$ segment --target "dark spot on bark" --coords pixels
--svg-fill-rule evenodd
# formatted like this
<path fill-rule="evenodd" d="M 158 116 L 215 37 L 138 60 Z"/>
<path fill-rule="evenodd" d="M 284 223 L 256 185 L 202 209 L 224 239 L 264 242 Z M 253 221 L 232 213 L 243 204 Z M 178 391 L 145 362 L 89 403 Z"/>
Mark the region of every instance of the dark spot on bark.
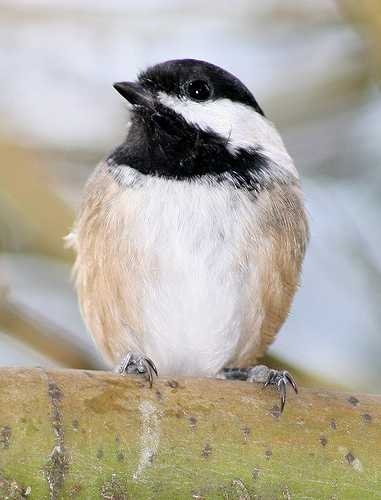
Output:
<path fill-rule="evenodd" d="M 101 448 L 100 447 L 97 451 L 96 456 L 98 459 L 102 459 L 104 455 L 103 449 Z"/>
<path fill-rule="evenodd" d="M 271 449 L 267 449 L 265 452 L 265 455 L 266 459 L 270 460 L 268 459 L 270 459 L 272 455 L 272 451 Z"/>
<path fill-rule="evenodd" d="M 125 457 L 124 453 L 121 450 L 119 453 L 118 451 L 117 458 L 118 462 L 123 462 Z"/>
<path fill-rule="evenodd" d="M 355 458 L 355 457 L 350 451 L 346 456 L 345 454 L 345 458 L 350 465 L 354 462 Z"/>
<path fill-rule="evenodd" d="M 337 425 L 335 420 L 333 418 L 330 422 L 330 426 L 332 430 L 336 430 L 337 429 Z"/>
<path fill-rule="evenodd" d="M 102 500 L 128 500 L 128 495 L 126 485 L 122 483 L 122 481 L 118 479 L 116 474 L 114 473 L 111 478 L 111 480 L 102 485 L 100 493 Z"/>
<path fill-rule="evenodd" d="M 244 426 L 242 429 L 243 434 L 245 442 L 246 441 L 247 441 L 251 433 L 251 429 L 247 426 Z"/>
<path fill-rule="evenodd" d="M 348 401 L 351 405 L 356 407 L 360 402 L 356 397 L 352 396 L 351 395 L 348 399 Z"/>
<path fill-rule="evenodd" d="M 11 427 L 8 425 L 1 427 L 0 434 L 0 448 L 7 449 L 9 449 L 12 432 Z"/>
<path fill-rule="evenodd" d="M 274 405 L 270 411 L 270 414 L 275 418 L 279 418 L 281 414 L 281 411 L 279 406 L 278 405 Z"/>
<path fill-rule="evenodd" d="M 320 436 L 320 439 L 319 440 L 321 445 L 324 447 L 327 445 L 328 441 L 326 437 L 324 436 Z"/>
<path fill-rule="evenodd" d="M 368 424 L 372 422 L 372 416 L 370 414 L 366 413 L 362 415 L 362 420 L 363 418 L 364 423 L 367 423 Z"/>
<path fill-rule="evenodd" d="M 51 400 L 53 403 L 61 402 L 63 398 L 63 394 L 61 390 L 57 384 L 53 382 L 49 382 L 48 387 L 48 393 Z"/>
<path fill-rule="evenodd" d="M 190 416 L 189 419 L 190 426 L 192 430 L 195 430 L 197 426 L 197 418 L 194 416 Z"/>
<path fill-rule="evenodd" d="M 252 472 L 252 477 L 254 481 L 258 479 L 260 474 L 260 469 L 259 467 L 255 467 Z"/>
<path fill-rule="evenodd" d="M 202 457 L 206 459 L 208 459 L 212 452 L 212 448 L 209 443 L 206 443 L 201 453 Z"/>
<path fill-rule="evenodd" d="M 161 401 L 163 398 L 162 394 L 159 389 L 156 389 L 155 393 L 158 400 Z"/>
<path fill-rule="evenodd" d="M 73 419 L 72 424 L 74 430 L 77 431 L 78 431 L 79 427 L 79 423 L 78 419 Z"/>
<path fill-rule="evenodd" d="M 0 498 L 3 499 L 22 500 L 30 497 L 32 491 L 30 486 L 24 487 L 14 480 L 9 480 L 4 477 L 0 473 Z"/>
<path fill-rule="evenodd" d="M 69 459 L 65 449 L 64 434 L 64 426 L 62 409 L 61 405 L 64 395 L 63 393 L 56 383 L 50 381 L 48 384 L 48 395 L 50 400 L 51 412 L 51 420 L 55 443 L 48 462 L 44 469 L 46 479 L 48 483 L 51 500 L 57 500 L 64 485 L 65 476 L 69 469 Z"/>
<path fill-rule="evenodd" d="M 174 389 L 176 389 L 180 386 L 179 385 L 177 381 L 172 379 L 173 380 L 168 380 L 166 383 L 166 385 Z"/>

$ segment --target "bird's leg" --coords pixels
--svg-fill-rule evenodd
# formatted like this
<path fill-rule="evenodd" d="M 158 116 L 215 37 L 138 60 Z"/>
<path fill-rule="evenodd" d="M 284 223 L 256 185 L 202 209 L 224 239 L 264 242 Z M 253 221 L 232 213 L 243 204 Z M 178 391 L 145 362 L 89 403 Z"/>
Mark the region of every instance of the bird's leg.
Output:
<path fill-rule="evenodd" d="M 289 383 L 297 394 L 298 390 L 294 379 L 290 373 L 284 370 L 277 370 L 271 369 L 264 365 L 257 365 L 257 366 L 246 368 L 225 368 L 216 375 L 219 378 L 230 380 L 241 380 L 263 384 L 263 388 L 269 385 L 275 386 L 280 395 L 280 411 L 283 412 L 286 400 L 286 388 Z"/>
<path fill-rule="evenodd" d="M 123 359 L 119 366 L 116 368 L 116 372 L 122 375 L 131 374 L 144 374 L 150 383 L 150 387 L 152 387 L 153 381 L 153 375 L 159 376 L 156 367 L 150 358 L 140 354 L 129 352 Z"/>

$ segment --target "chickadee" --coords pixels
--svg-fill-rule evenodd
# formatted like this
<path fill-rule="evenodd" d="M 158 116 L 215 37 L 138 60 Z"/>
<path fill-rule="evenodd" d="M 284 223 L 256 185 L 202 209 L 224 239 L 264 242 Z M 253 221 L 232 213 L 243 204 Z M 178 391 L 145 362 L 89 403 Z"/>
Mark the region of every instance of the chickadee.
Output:
<path fill-rule="evenodd" d="M 245 379 L 275 385 L 281 393 L 281 410 L 284 405 L 288 381 L 297 390 L 293 378 L 286 372 L 253 365 L 264 353 L 285 320 L 298 284 L 308 236 L 308 228 L 297 171 L 277 131 L 265 115 L 250 91 L 233 75 L 215 65 L 199 60 L 185 59 L 168 61 L 154 66 L 141 73 L 136 82 L 122 82 L 114 84 L 115 89 L 130 103 L 130 120 L 126 139 L 96 169 L 87 184 L 83 202 L 71 237 L 77 253 L 75 266 L 76 284 L 83 318 L 105 359 L 121 373 L 145 373 L 152 385 L 153 372 L 165 375 L 211 376 Z"/>

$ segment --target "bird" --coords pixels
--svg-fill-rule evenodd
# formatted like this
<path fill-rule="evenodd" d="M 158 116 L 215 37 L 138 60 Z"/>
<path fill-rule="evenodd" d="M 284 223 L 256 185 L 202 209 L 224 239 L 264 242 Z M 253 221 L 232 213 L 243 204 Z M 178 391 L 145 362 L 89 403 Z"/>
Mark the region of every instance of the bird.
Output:
<path fill-rule="evenodd" d="M 152 383 L 154 375 L 211 377 L 244 380 L 275 386 L 280 394 L 282 412 L 286 399 L 286 387 L 290 384 L 297 393 L 296 381 L 288 371 L 271 369 L 258 363 L 288 316 L 294 295 L 299 286 L 303 260 L 309 237 L 308 221 L 298 172 L 276 128 L 266 116 L 252 93 L 236 76 L 209 62 L 193 59 L 176 59 L 153 65 L 139 74 L 136 80 L 115 83 L 114 88 L 127 102 L 129 117 L 125 139 L 97 166 L 87 182 L 80 207 L 69 240 L 76 253 L 74 269 L 75 283 L 84 322 L 108 365 L 121 374 L 143 374 Z"/>

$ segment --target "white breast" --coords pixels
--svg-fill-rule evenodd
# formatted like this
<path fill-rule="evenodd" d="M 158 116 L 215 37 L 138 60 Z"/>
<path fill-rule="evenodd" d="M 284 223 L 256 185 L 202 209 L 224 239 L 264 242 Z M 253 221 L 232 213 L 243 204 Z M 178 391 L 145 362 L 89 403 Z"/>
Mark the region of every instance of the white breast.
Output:
<path fill-rule="evenodd" d="M 125 236 L 135 248 L 147 261 L 142 282 L 140 302 L 144 328 L 140 350 L 153 359 L 161 374 L 213 375 L 234 357 L 242 333 L 246 287 L 248 270 L 241 263 L 247 220 L 253 217 L 253 205 L 242 192 L 220 184 L 209 185 L 198 183 L 179 182 L 144 176 L 144 181 L 125 192 L 121 199 L 120 210 L 128 206 L 129 218 Z M 126 168 L 125 177 L 132 173 Z M 136 213 L 131 215 L 131 205 Z"/>

